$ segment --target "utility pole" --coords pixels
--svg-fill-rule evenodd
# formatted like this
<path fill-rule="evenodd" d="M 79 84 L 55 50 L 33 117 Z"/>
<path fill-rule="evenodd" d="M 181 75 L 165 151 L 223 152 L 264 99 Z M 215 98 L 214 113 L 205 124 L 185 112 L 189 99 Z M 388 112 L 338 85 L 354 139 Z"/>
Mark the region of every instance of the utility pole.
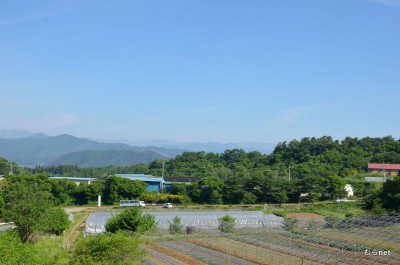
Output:
<path fill-rule="evenodd" d="M 10 166 L 10 170 L 9 175 L 13 175 L 13 164 L 11 161 Z"/>
<path fill-rule="evenodd" d="M 289 183 L 291 179 L 291 170 L 290 172 L 291 168 L 290 163 L 288 169 L 289 169 L 289 173 L 288 178 L 289 176 Z"/>

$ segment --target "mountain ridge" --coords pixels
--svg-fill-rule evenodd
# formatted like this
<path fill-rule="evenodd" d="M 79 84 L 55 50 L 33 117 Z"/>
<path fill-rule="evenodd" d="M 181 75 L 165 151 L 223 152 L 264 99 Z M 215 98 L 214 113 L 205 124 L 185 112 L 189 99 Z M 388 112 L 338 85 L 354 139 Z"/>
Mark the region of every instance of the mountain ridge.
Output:
<path fill-rule="evenodd" d="M 136 152 L 129 150 L 85 150 L 83 151 L 75 152 L 66 154 L 51 162 L 46 165 L 50 166 L 55 165 L 78 165 L 83 168 L 96 167 L 94 168 L 109 166 L 128 166 L 147 163 L 159 159 L 167 159 L 168 157 L 156 152 L 148 150 Z"/>
<path fill-rule="evenodd" d="M 131 146 L 127 144 L 117 143 L 102 143 L 84 138 L 80 138 L 67 134 L 64 134 L 47 138 L 43 137 L 37 138 L 30 138 L 30 137 L 6 139 L 0 138 L 0 156 L 17 163 L 22 166 L 33 167 L 37 165 L 45 165 L 49 164 L 63 156 L 72 153 L 91 150 L 98 151 L 114 150 L 117 151 L 125 151 L 127 150 L 136 153 L 147 151 L 152 153 L 151 155 L 147 154 L 148 158 L 154 157 L 158 159 L 162 158 L 167 159 L 175 156 L 184 152 L 184 150 L 162 148 L 156 147 L 145 147 Z M 148 163 L 153 161 L 148 160 L 135 159 Z M 128 157 L 132 157 L 131 153 Z M 81 163 L 77 163 L 78 167 Z"/>

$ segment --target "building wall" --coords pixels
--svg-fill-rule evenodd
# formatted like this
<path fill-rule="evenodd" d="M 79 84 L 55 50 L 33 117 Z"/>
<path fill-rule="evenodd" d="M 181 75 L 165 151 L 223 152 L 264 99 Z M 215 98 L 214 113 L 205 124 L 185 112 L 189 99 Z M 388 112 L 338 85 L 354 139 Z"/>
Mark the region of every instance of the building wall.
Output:
<path fill-rule="evenodd" d="M 398 170 L 394 170 L 384 169 L 386 170 L 378 169 L 380 170 L 376 169 L 371 169 L 370 168 L 369 173 L 374 174 L 378 174 L 388 176 L 396 176 L 400 173 L 399 172 Z"/>
<path fill-rule="evenodd" d="M 160 186 L 160 182 L 149 182 L 145 181 L 146 184 L 148 185 L 146 189 L 147 192 L 160 192 L 161 188 Z"/>

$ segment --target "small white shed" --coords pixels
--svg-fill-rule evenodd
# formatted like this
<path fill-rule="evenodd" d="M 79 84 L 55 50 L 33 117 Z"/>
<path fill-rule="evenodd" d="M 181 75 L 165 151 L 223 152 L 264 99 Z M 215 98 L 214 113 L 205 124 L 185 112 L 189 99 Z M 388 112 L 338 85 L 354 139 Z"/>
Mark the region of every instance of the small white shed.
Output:
<path fill-rule="evenodd" d="M 347 197 L 351 197 L 354 196 L 354 190 L 351 184 L 346 184 L 344 189 L 345 189 L 347 193 Z"/>

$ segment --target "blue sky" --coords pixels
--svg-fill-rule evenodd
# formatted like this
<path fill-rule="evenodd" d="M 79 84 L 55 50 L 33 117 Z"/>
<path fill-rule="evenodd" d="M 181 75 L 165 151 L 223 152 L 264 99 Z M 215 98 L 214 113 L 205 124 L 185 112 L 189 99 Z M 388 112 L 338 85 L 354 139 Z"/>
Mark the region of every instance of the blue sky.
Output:
<path fill-rule="evenodd" d="M 274 143 L 307 137 L 329 135 L 336 139 L 367 136 L 376 137 L 389 135 L 400 138 L 400 119 L 398 107 L 400 96 L 400 0 L 327 0 L 257 1 L 229 0 L 209 1 L 205 0 L 113 1 L 94 0 L 82 1 L 50 1 L 10 1 L 0 4 L 0 96 L 1 102 L 0 129 L 18 129 L 55 135 L 63 133 L 98 139 L 153 140 L 238 142 L 251 141 Z"/>

